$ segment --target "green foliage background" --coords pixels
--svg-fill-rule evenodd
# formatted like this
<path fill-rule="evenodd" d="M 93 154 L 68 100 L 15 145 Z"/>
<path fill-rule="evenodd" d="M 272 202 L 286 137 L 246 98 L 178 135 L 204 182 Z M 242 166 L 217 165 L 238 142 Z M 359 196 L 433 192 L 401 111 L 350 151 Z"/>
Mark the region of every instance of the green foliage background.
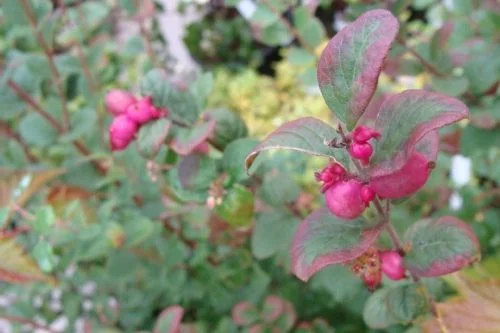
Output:
<path fill-rule="evenodd" d="M 246 300 L 262 308 L 266 297 L 274 294 L 291 303 L 297 318 L 291 327 L 284 316 L 267 324 L 281 332 L 378 332 L 368 327 L 372 318 L 363 320 L 363 309 L 370 293 L 346 267 L 327 267 L 305 285 L 290 273 L 289 246 L 296 227 L 322 201 L 312 173 L 324 166 L 324 161 L 284 152 L 267 157 L 251 180 L 240 167 L 257 140 L 285 122 L 301 116 L 313 116 L 335 123 L 316 86 L 315 67 L 321 50 L 342 21 L 350 21 L 369 9 L 388 7 L 401 21 L 403 41 L 393 46 L 377 92 L 381 94 L 412 88 L 423 88 L 458 97 L 469 106 L 472 118 L 442 132 L 441 151 L 437 166 L 422 192 L 393 208 L 393 223 L 400 233 L 420 218 L 454 215 L 470 224 L 480 239 L 483 259 L 496 269 L 487 269 L 489 278 L 500 278 L 500 190 L 500 145 L 498 80 L 500 76 L 499 9 L 495 1 L 453 0 L 445 3 L 425 0 L 368 1 L 321 1 L 315 11 L 294 1 L 258 1 L 258 10 L 247 20 L 235 10 L 236 0 L 227 1 L 188 28 L 185 43 L 204 69 L 214 73 L 198 80 L 174 80 L 173 63 L 154 16 L 163 10 L 159 4 L 131 1 L 95 1 L 3 0 L 0 12 L 0 217 L 0 293 L 11 300 L 8 306 L 0 306 L 0 317 L 12 322 L 14 332 L 23 331 L 21 318 L 46 327 L 62 316 L 68 319 L 67 332 L 73 332 L 75 323 L 82 322 L 93 332 L 152 332 L 162 310 L 176 304 L 185 308 L 183 322 L 189 332 L 248 332 L 230 316 L 235 305 Z M 186 86 L 196 99 L 198 113 L 211 113 L 219 125 L 209 155 L 180 156 L 165 145 L 157 153 L 146 150 L 155 134 L 154 128 L 124 152 L 111 153 L 107 141 L 107 128 L 111 120 L 104 107 L 105 93 L 113 88 L 129 89 L 139 95 L 140 84 L 153 67 L 165 69 L 174 85 Z M 464 183 L 455 183 L 451 170 L 456 153 L 471 159 L 471 177 Z M 438 302 L 454 294 L 454 289 L 443 279 L 424 279 Z M 397 319 L 385 332 L 419 332 L 420 324 Z M 139 26 L 137 34 L 118 38 L 119 23 Z M 47 118 L 64 124 L 66 114 L 71 128 L 59 130 Z M 210 197 L 220 201 L 213 211 L 205 204 Z M 463 199 L 459 207 L 448 204 L 451 197 Z M 179 109 L 195 101 L 179 98 Z M 32 21 L 27 18 L 24 2 L 32 8 Z M 409 288 L 384 279 L 384 286 Z M 306 326 L 321 317 L 328 323 Z M 268 58 L 270 49 L 277 58 Z"/>

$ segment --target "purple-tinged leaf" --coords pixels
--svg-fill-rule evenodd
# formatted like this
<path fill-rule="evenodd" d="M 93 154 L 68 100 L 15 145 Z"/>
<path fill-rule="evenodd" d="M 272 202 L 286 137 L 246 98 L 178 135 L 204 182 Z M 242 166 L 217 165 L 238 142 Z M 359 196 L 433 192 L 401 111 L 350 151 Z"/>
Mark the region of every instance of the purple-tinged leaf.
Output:
<path fill-rule="evenodd" d="M 340 120 L 346 123 L 348 130 L 353 129 L 365 110 L 376 88 L 384 60 L 399 29 L 399 24 L 397 20 L 389 11 L 377 9 L 367 12 L 336 34 L 330 41 L 324 50 L 318 63 L 317 76 L 320 89 L 327 104 Z"/>
<path fill-rule="evenodd" d="M 479 244 L 477 238 L 469 225 L 458 219 L 450 216 L 446 216 L 435 220 L 428 219 L 417 222 L 408 230 L 405 236 L 405 246 L 410 250 L 406 252 L 405 261 L 405 265 L 413 275 L 420 277 L 433 277 L 445 275 L 459 270 L 468 265 L 480 259 L 480 253 Z"/>
<path fill-rule="evenodd" d="M 304 117 L 284 124 L 266 137 L 260 144 L 255 147 L 251 153 L 247 156 L 245 161 L 247 170 L 251 167 L 257 156 L 263 151 L 274 149 L 294 150 L 308 154 L 328 157 L 335 160 L 344 165 L 348 165 L 349 157 L 344 149 L 332 148 L 326 144 L 339 136 L 335 129 L 321 120 L 311 117 Z"/>
<path fill-rule="evenodd" d="M 213 132 L 215 128 L 216 121 L 212 117 L 206 121 L 192 128 L 177 128 L 176 131 L 175 136 L 170 145 L 173 150 L 180 155 L 186 155 L 190 154 L 193 150 L 207 139 Z"/>
<path fill-rule="evenodd" d="M 284 300 L 279 297 L 274 295 L 270 295 L 265 299 L 263 308 L 262 313 L 262 319 L 267 322 L 273 322 L 281 316 L 285 310 L 285 306 L 286 304 Z"/>
<path fill-rule="evenodd" d="M 184 313 L 184 309 L 181 306 L 175 305 L 167 308 L 162 311 L 156 321 L 154 328 L 153 333 L 180 333 L 181 321 Z"/>
<path fill-rule="evenodd" d="M 344 220 L 337 217 L 330 213 L 327 208 L 321 208 L 308 216 L 299 226 L 294 238 L 291 251 L 292 261 L 292 268 L 295 275 L 302 280 L 306 281 L 315 273 L 328 265 L 346 263 L 355 259 L 367 250 L 378 238 L 380 231 L 380 225 L 370 225 L 362 217 L 354 220 Z"/>
<path fill-rule="evenodd" d="M 439 135 L 437 131 L 428 132 L 416 146 L 416 150 L 402 168 L 391 174 L 370 178 L 370 187 L 382 198 L 398 199 L 409 196 L 417 191 L 424 186 L 428 179 L 433 168 L 433 165 L 437 157 L 439 142 Z"/>
<path fill-rule="evenodd" d="M 255 322 L 260 319 L 260 316 L 257 309 L 255 305 L 247 301 L 242 302 L 238 303 L 233 307 L 232 312 L 232 319 L 235 324 L 241 326 L 246 326 L 251 324 Z"/>
<path fill-rule="evenodd" d="M 373 156 L 371 162 L 374 166 L 370 171 L 370 177 L 378 177 L 390 174 L 399 170 L 405 165 L 413 154 L 417 143 L 429 132 L 458 121 L 467 117 L 468 113 L 467 107 L 457 99 L 434 93 L 416 90 L 409 90 L 390 97 L 382 104 L 376 123 L 376 130 L 381 133 L 381 138 L 376 142 Z"/>

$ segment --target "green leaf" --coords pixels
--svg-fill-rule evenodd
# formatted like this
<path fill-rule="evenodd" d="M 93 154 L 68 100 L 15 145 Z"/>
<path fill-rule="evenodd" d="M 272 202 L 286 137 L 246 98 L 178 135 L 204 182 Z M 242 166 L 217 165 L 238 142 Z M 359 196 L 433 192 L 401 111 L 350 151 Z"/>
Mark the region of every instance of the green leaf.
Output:
<path fill-rule="evenodd" d="M 24 140 L 28 143 L 37 146 L 42 147 L 46 147 L 50 145 L 56 141 L 58 137 L 59 133 L 42 117 L 36 113 L 29 113 L 22 119 L 19 125 L 19 130 L 20 134 Z"/>
<path fill-rule="evenodd" d="M 259 40 L 263 43 L 270 46 L 277 46 L 289 44 L 292 41 L 293 37 L 285 23 L 281 21 L 277 21 L 263 28 L 259 36 Z"/>
<path fill-rule="evenodd" d="M 222 203 L 215 208 L 215 213 L 222 219 L 232 226 L 238 227 L 242 227 L 250 225 L 252 221 L 254 209 L 254 195 L 248 189 L 236 183 L 231 189 L 229 189 L 222 199 Z"/>
<path fill-rule="evenodd" d="M 35 259 L 43 272 L 48 273 L 52 272 L 57 264 L 58 260 L 54 253 L 51 245 L 47 242 L 42 240 L 32 249 L 32 254 Z"/>
<path fill-rule="evenodd" d="M 480 94 L 485 92 L 493 86 L 499 80 L 500 66 L 500 50 L 490 55 L 483 55 L 475 57 L 464 65 L 464 74 L 470 82 L 470 89 L 473 94 Z"/>
<path fill-rule="evenodd" d="M 140 89 L 143 95 L 152 97 L 155 106 L 162 108 L 167 108 L 169 112 L 169 116 L 175 119 L 186 122 L 190 124 L 194 123 L 197 119 L 200 111 L 199 109 L 197 100 L 190 91 L 181 91 L 177 89 L 167 80 L 165 72 L 160 69 L 153 69 L 147 73 L 141 82 Z"/>
<path fill-rule="evenodd" d="M 290 173 L 285 171 L 279 171 L 275 169 L 269 172 L 264 175 L 263 182 L 260 193 L 261 197 L 266 203 L 277 207 L 285 205 L 285 204 L 294 202 L 298 197 L 300 193 L 300 187 Z"/>
<path fill-rule="evenodd" d="M 468 87 L 469 87 L 469 83 L 467 79 L 462 77 L 440 78 L 433 75 L 431 84 L 434 90 L 441 93 L 452 96 L 459 96 L 467 91 Z"/>
<path fill-rule="evenodd" d="M 165 140 L 169 132 L 171 126 L 171 122 L 167 119 L 163 118 L 150 123 L 143 125 L 139 131 L 137 142 L 139 150 L 141 153 L 149 157 L 153 157 L 157 154 Z"/>
<path fill-rule="evenodd" d="M 401 169 L 407 162 L 415 151 L 417 143 L 428 133 L 468 117 L 468 109 L 462 102 L 457 99 L 435 93 L 418 90 L 408 90 L 404 92 L 388 97 L 381 106 L 376 122 L 375 128 L 381 135 L 380 139 L 376 141 L 373 156 L 371 160 L 372 168 L 370 172 L 371 177 L 377 177 L 390 174 Z"/>
<path fill-rule="evenodd" d="M 326 266 L 334 264 L 347 263 L 355 259 L 365 252 L 378 238 L 380 233 L 381 225 L 373 225 L 366 222 L 363 217 L 353 220 L 344 220 L 335 216 L 326 208 L 321 208 L 308 216 L 299 226 L 294 238 L 291 251 L 293 272 L 301 280 L 306 281 L 314 274 Z"/>
<path fill-rule="evenodd" d="M 349 157 L 344 149 L 337 149 L 328 147 L 327 143 L 334 139 L 340 137 L 334 128 L 320 120 L 310 117 L 305 117 L 286 123 L 267 136 L 246 158 L 246 167 L 248 171 L 259 154 L 263 151 L 274 149 L 294 150 L 308 154 L 315 155 L 324 156 L 335 160 L 347 167 L 349 164 Z"/>
<path fill-rule="evenodd" d="M 248 177 L 245 171 L 245 157 L 257 146 L 258 142 L 256 139 L 246 138 L 242 138 L 234 141 L 229 144 L 224 151 L 222 161 L 222 165 L 225 171 L 227 172 L 234 182 L 239 182 L 239 181 L 247 179 Z"/>
<path fill-rule="evenodd" d="M 392 287 L 380 289 L 371 295 L 364 307 L 363 316 L 365 322 L 369 327 L 381 329 L 396 324 L 407 324 L 411 322 L 419 316 L 424 314 L 428 311 L 427 298 L 424 286 L 416 284 L 404 284 Z"/>
<path fill-rule="evenodd" d="M 269 212 L 265 212 L 259 215 L 256 221 L 256 224 L 252 234 L 251 243 L 252 254 L 258 259 L 265 259 L 277 254 L 279 252 L 288 252 L 295 231 L 300 221 L 295 217 L 283 211 L 273 211 Z"/>
<path fill-rule="evenodd" d="M 274 23 L 279 20 L 279 16 L 270 8 L 264 4 L 257 4 L 256 10 L 255 10 L 253 14 L 250 18 L 251 23 L 256 25 L 261 28 L 264 28 Z"/>
<path fill-rule="evenodd" d="M 202 74 L 191 84 L 189 88 L 193 96 L 195 96 L 198 102 L 198 106 L 199 110 L 203 110 L 206 105 L 207 99 L 211 92 L 213 87 L 213 75 L 210 71 Z"/>
<path fill-rule="evenodd" d="M 294 25 L 298 33 L 301 37 L 301 41 L 302 41 L 308 45 L 302 45 L 311 49 L 315 49 L 326 37 L 326 33 L 324 28 L 321 22 L 315 17 L 311 14 L 306 6 L 302 6 L 294 10 Z"/>
<path fill-rule="evenodd" d="M 479 260 L 480 256 L 479 244 L 477 238 L 469 225 L 451 216 L 446 216 L 435 220 L 428 219 L 417 222 L 408 230 L 405 236 L 405 241 L 406 245 L 410 250 L 406 253 L 405 260 L 405 265 L 413 275 L 420 277 L 432 277 L 445 275 L 457 271 L 470 264 Z"/>
<path fill-rule="evenodd" d="M 288 52 L 287 56 L 288 62 L 289 62 L 294 65 L 306 65 L 313 64 L 316 60 L 315 56 L 303 48 L 293 47 L 291 47 Z"/>
<path fill-rule="evenodd" d="M 96 110 L 88 107 L 79 110 L 71 114 L 70 118 L 71 126 L 71 131 L 68 133 L 60 137 L 61 142 L 69 142 L 74 141 L 92 133 L 95 128 L 96 123 L 97 119 L 97 115 Z"/>
<path fill-rule="evenodd" d="M 214 131 L 212 135 L 211 142 L 217 147 L 224 150 L 226 146 L 233 141 L 248 136 L 248 130 L 244 121 L 235 113 L 229 110 L 224 108 L 219 108 L 206 113 L 216 121 L 216 122 Z"/>
<path fill-rule="evenodd" d="M 53 210 L 51 206 L 44 206 L 36 212 L 35 220 L 33 222 L 33 230 L 38 233 L 43 234 L 47 234 L 55 223 L 56 218 Z"/>
<path fill-rule="evenodd" d="M 317 74 L 320 90 L 328 106 L 342 122 L 346 123 L 348 130 L 352 130 L 364 112 L 376 88 L 381 68 L 399 28 L 398 20 L 388 10 L 371 10 L 361 16 L 355 21 L 343 29 L 334 36 L 323 51 L 317 66 Z"/>
<path fill-rule="evenodd" d="M 3 226 L 7 221 L 7 219 L 9 215 L 10 208 L 7 206 L 8 207 L 4 207 L 0 208 L 0 226 Z"/>
<path fill-rule="evenodd" d="M 358 294 L 366 289 L 361 280 L 353 277 L 353 273 L 346 267 L 339 265 L 332 265 L 325 268 L 316 273 L 311 282 L 313 288 L 321 292 L 327 290 L 336 302 L 340 303 L 345 302 L 350 302 Z"/>

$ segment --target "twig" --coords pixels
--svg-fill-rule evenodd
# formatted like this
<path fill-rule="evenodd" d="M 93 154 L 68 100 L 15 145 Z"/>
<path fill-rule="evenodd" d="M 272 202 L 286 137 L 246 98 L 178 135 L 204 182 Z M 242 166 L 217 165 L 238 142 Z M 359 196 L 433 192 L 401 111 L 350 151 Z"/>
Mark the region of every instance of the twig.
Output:
<path fill-rule="evenodd" d="M 38 161 L 37 157 L 30 152 L 28 144 L 27 144 L 19 134 L 13 131 L 7 123 L 1 120 L 0 121 L 0 135 L 3 135 L 10 138 L 15 141 L 22 147 L 25 154 L 27 158 L 30 163 L 35 163 Z"/>
<path fill-rule="evenodd" d="M 151 37 L 149 32 L 146 28 L 144 24 L 144 19 L 146 19 L 142 16 L 139 16 L 137 19 L 141 35 L 144 40 L 147 52 L 153 65 L 156 64 L 156 58 L 154 50 L 151 43 Z M 135 0 L 135 3 L 138 11 L 141 5 L 141 1 L 139 0 Z"/>
<path fill-rule="evenodd" d="M 30 325 L 32 328 L 37 329 L 45 330 L 45 331 L 53 333 L 59 333 L 59 332 L 45 325 L 41 324 L 38 323 L 31 319 L 26 318 L 17 316 L 13 316 L 4 314 L 0 314 L 0 318 L 4 319 L 10 322 L 24 324 Z"/>
<path fill-rule="evenodd" d="M 420 61 L 423 66 L 425 67 L 433 74 L 440 77 L 446 77 L 447 75 L 439 71 L 435 66 L 430 63 L 425 59 L 413 48 L 406 43 L 400 36 L 396 37 L 396 41 L 401 45 L 411 54 Z"/>
<path fill-rule="evenodd" d="M 65 92 L 63 86 L 63 81 L 61 76 L 55 64 L 53 57 L 53 53 L 46 42 L 43 35 L 37 26 L 36 17 L 31 6 L 30 2 L 27 0 L 20 0 L 24 12 L 29 21 L 33 31 L 38 42 L 42 48 L 48 61 L 49 66 L 51 73 L 56 85 L 61 102 L 63 114 L 63 129 L 66 131 L 70 129 L 70 121 Z"/>
<path fill-rule="evenodd" d="M 13 81 L 9 79 L 7 83 L 10 88 L 15 92 L 18 97 L 24 101 L 30 106 L 52 125 L 58 132 L 63 132 L 63 128 L 52 115 L 43 109 L 24 89 L 19 86 Z"/>
<path fill-rule="evenodd" d="M 15 92 L 18 97 L 24 101 L 34 110 L 38 113 L 52 125 L 60 134 L 64 134 L 64 129 L 57 121 L 54 117 L 40 106 L 26 91 L 10 79 L 8 82 L 9 87 Z M 79 152 L 84 156 L 89 156 L 91 153 L 89 149 L 80 141 L 76 140 L 72 142 L 72 143 Z M 106 173 L 107 169 L 97 161 L 93 160 L 91 162 L 98 171 L 102 174 Z"/>

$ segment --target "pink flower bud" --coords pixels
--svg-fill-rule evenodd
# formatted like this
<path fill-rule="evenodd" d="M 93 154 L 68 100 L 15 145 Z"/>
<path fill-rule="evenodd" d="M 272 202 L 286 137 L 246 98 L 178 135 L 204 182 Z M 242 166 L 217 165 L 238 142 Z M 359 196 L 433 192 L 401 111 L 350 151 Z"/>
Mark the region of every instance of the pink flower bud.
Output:
<path fill-rule="evenodd" d="M 348 219 L 353 219 L 361 215 L 366 207 L 366 205 L 361 196 L 361 190 L 363 185 L 360 181 L 353 179 L 345 181 L 340 181 L 334 184 L 326 190 L 325 194 L 326 204 L 330 211 L 335 215 L 341 218 Z"/>
<path fill-rule="evenodd" d="M 398 252 L 394 251 L 383 251 L 379 253 L 382 265 L 382 270 L 386 276 L 393 280 L 400 280 L 405 278 L 405 274 L 404 261 L 402 256 Z"/>
<path fill-rule="evenodd" d="M 114 115 L 119 115 L 125 112 L 128 107 L 132 104 L 136 102 L 136 100 L 134 96 L 128 92 L 123 90 L 115 89 L 107 93 L 105 100 L 105 104 L 108 111 Z"/>
<path fill-rule="evenodd" d="M 368 127 L 364 126 L 359 126 L 354 129 L 352 136 L 354 142 L 359 143 L 367 143 L 367 141 L 373 138 L 379 139 L 378 138 L 380 137 L 380 133 Z"/>
<path fill-rule="evenodd" d="M 146 97 L 133 104 L 128 107 L 126 112 L 128 117 L 139 125 L 142 125 L 154 119 L 159 118 L 160 112 L 153 104 L 151 98 Z"/>
<path fill-rule="evenodd" d="M 367 165 L 371 156 L 373 152 L 373 149 L 370 143 L 354 143 L 350 145 L 349 149 L 349 153 L 353 158 L 361 160 L 364 165 Z"/>
<path fill-rule="evenodd" d="M 118 115 L 113 121 L 109 129 L 109 132 L 111 147 L 113 151 L 118 150 L 124 150 L 133 139 L 138 129 L 138 127 L 136 123 L 129 119 L 127 115 Z"/>
<path fill-rule="evenodd" d="M 360 195 L 364 203 L 367 205 L 375 198 L 375 193 L 368 185 L 364 185 L 361 189 Z"/>
<path fill-rule="evenodd" d="M 321 188 L 322 194 L 330 187 L 337 182 L 342 179 L 346 172 L 344 168 L 340 164 L 336 163 L 331 163 L 325 167 L 321 172 L 317 172 L 315 175 L 317 181 L 323 182 L 322 189 Z"/>

